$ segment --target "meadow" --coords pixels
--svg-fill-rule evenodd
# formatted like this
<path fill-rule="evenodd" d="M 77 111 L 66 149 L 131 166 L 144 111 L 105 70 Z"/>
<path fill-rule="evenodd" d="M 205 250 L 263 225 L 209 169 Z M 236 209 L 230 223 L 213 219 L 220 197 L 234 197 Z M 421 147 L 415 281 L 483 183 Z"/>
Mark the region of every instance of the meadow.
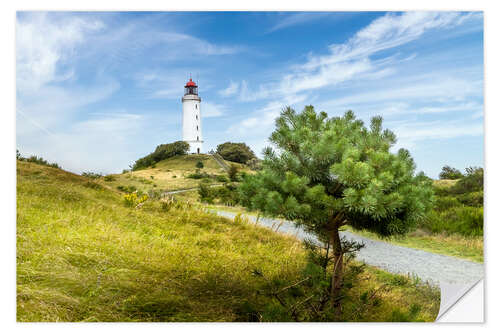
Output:
<path fill-rule="evenodd" d="M 210 155 L 200 154 L 195 155 L 178 155 L 156 163 L 154 167 L 150 167 L 140 170 L 111 175 L 111 180 L 103 177 L 97 181 L 104 186 L 108 186 L 116 188 L 119 186 L 126 188 L 130 186 L 135 190 L 146 192 L 153 190 L 170 191 L 194 188 L 200 183 L 201 179 L 205 179 L 214 184 L 222 184 L 216 177 L 226 175 L 225 170 L 218 165 Z M 252 172 L 245 166 L 238 163 L 226 161 L 227 165 L 236 165 L 241 171 Z M 190 176 L 198 173 L 208 176 L 205 178 L 191 178 Z M 197 168 L 196 166 L 199 162 L 203 163 L 203 168 Z"/>
<path fill-rule="evenodd" d="M 304 277 L 308 253 L 297 240 L 242 221 L 238 223 L 209 213 L 183 201 L 165 201 L 149 199 L 135 207 L 126 207 L 124 200 L 124 194 L 116 189 L 116 180 L 91 179 L 58 169 L 23 161 L 17 161 L 17 320 L 22 322 L 47 321 L 283 321 L 292 320 L 276 299 L 265 292 L 271 288 L 281 288 L 292 285 Z M 390 274 L 372 267 L 367 267 L 347 292 L 343 320 L 368 321 L 433 321 L 439 309 L 439 290 L 404 276 Z M 292 301 L 299 296 L 292 293 L 286 297 Z M 265 278 L 258 277 L 254 272 L 261 272 Z"/>

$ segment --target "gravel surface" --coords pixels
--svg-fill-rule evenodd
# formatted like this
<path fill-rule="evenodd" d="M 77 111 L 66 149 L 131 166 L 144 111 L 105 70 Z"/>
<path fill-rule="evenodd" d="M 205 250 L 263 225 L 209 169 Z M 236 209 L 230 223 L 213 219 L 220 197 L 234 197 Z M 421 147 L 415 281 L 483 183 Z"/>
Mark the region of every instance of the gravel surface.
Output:
<path fill-rule="evenodd" d="M 474 283 L 483 278 L 484 274 L 483 264 L 453 257 L 395 245 L 381 241 L 374 240 L 367 238 L 345 231 L 340 234 L 347 239 L 357 241 L 365 244 L 365 247 L 358 252 L 357 259 L 371 265 L 393 273 L 416 275 L 423 280 L 436 285 L 440 283 L 453 284 L 463 284 Z M 291 234 L 300 239 L 308 238 L 315 239 L 315 237 L 296 227 L 293 222 L 266 218 L 259 218 L 259 224 L 273 229 L 283 233 Z M 234 218 L 236 213 L 224 211 L 215 211 L 218 215 L 230 218 Z M 255 222 L 257 217 L 250 215 L 246 215 L 250 221 Z"/>

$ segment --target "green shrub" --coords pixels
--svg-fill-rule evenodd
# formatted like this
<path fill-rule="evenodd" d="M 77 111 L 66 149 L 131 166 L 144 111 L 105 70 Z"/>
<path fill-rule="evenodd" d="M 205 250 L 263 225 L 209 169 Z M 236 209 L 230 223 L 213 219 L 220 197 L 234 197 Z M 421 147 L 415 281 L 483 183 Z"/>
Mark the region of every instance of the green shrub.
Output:
<path fill-rule="evenodd" d="M 200 199 L 201 202 L 212 203 L 215 197 L 215 195 L 214 191 L 210 186 L 203 182 L 200 182 L 198 186 L 198 192 Z"/>
<path fill-rule="evenodd" d="M 237 174 L 239 169 L 236 165 L 232 164 L 229 169 L 228 172 L 229 179 L 232 181 L 237 181 Z"/>
<path fill-rule="evenodd" d="M 479 191 L 483 190 L 483 186 L 484 172 L 483 168 L 477 167 L 467 167 L 465 176 L 458 181 L 455 185 L 450 188 L 450 192 L 456 194 L 461 194 L 471 192 Z"/>
<path fill-rule="evenodd" d="M 481 189 L 481 191 L 473 192 L 466 193 L 459 195 L 456 196 L 457 200 L 464 205 L 468 206 L 477 207 L 482 207 L 484 202 L 484 193 Z"/>
<path fill-rule="evenodd" d="M 230 206 L 234 206 L 239 203 L 239 196 L 237 191 L 237 187 L 232 184 L 225 183 L 224 186 L 214 188 L 214 194 L 217 199 L 219 199 L 219 203 Z"/>
<path fill-rule="evenodd" d="M 197 169 L 195 173 L 190 174 L 186 176 L 187 178 L 196 179 L 210 178 L 211 177 L 208 173 L 204 172 L 203 173 L 198 170 L 200 169 Z"/>
<path fill-rule="evenodd" d="M 91 172 L 83 172 L 81 175 L 85 177 L 93 179 L 97 179 L 103 176 L 102 175 L 102 174 Z"/>
<path fill-rule="evenodd" d="M 440 212 L 435 210 L 431 212 L 423 222 L 421 227 L 433 233 L 445 233 L 449 234 L 456 233 L 466 236 L 483 236 L 483 207 L 456 206 Z"/>
<path fill-rule="evenodd" d="M 434 209 L 438 211 L 444 211 L 453 207 L 461 206 L 463 205 L 456 197 L 450 196 L 441 196 L 436 198 L 435 208 Z"/>
<path fill-rule="evenodd" d="M 50 163 L 46 160 L 41 157 L 39 157 L 35 155 L 33 155 L 28 158 L 26 158 L 22 157 L 18 150 L 16 150 L 16 159 L 18 160 L 25 161 L 41 165 L 43 165 L 59 169 L 61 169 L 61 167 L 56 163 Z"/>
<path fill-rule="evenodd" d="M 200 168 L 198 169 L 204 168 L 204 165 L 202 161 L 198 161 L 196 164 L 196 168 Z"/>
<path fill-rule="evenodd" d="M 244 164 L 249 160 L 255 158 L 255 155 L 251 149 L 244 143 L 238 143 L 226 142 L 217 146 L 217 153 L 222 156 L 226 160 L 236 162 Z"/>
<path fill-rule="evenodd" d="M 103 189 L 103 186 L 93 181 L 88 181 L 83 185 L 86 187 L 94 189 L 99 190 Z"/>
<path fill-rule="evenodd" d="M 262 169 L 262 161 L 257 158 L 252 158 L 247 161 L 246 164 L 251 170 L 257 171 Z"/>
<path fill-rule="evenodd" d="M 117 189 L 123 192 L 127 193 L 131 193 L 136 191 L 137 190 L 135 186 L 132 185 L 128 186 L 119 185 L 118 187 L 117 185 Z"/>
<path fill-rule="evenodd" d="M 228 177 L 224 175 L 217 175 L 216 177 L 216 181 L 225 183 L 229 181 Z"/>
<path fill-rule="evenodd" d="M 105 176 L 104 177 L 104 181 L 105 181 L 109 182 L 114 181 L 116 180 L 116 176 L 112 175 L 107 175 Z"/>
<path fill-rule="evenodd" d="M 132 167 L 133 171 L 146 168 L 155 164 L 160 161 L 174 156 L 187 154 L 189 147 L 189 143 L 182 141 L 178 141 L 168 144 L 162 144 L 156 147 L 155 151 L 149 154 L 144 157 L 137 160 Z"/>
<path fill-rule="evenodd" d="M 442 179 L 459 179 L 463 177 L 462 173 L 457 169 L 451 167 L 447 165 L 443 167 L 441 173 L 439 174 L 439 178 Z"/>

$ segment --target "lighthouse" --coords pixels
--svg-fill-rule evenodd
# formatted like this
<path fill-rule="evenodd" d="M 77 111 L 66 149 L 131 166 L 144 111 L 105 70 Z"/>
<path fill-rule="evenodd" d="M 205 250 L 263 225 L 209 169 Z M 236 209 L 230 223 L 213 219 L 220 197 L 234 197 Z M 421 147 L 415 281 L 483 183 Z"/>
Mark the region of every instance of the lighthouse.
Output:
<path fill-rule="evenodd" d="M 194 153 L 198 154 L 202 152 L 202 142 L 203 144 L 201 126 L 201 111 L 200 109 L 201 99 L 198 95 L 198 87 L 195 82 L 194 83 L 190 77 L 184 88 L 184 95 L 182 98 L 183 118 L 182 125 L 182 139 L 190 145 L 189 153 Z"/>

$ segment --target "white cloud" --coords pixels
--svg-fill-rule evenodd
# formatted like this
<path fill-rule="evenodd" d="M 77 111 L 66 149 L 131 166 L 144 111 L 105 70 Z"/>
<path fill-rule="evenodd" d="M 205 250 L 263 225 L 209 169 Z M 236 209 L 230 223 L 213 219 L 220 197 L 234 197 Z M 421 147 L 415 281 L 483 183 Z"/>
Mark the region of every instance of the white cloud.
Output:
<path fill-rule="evenodd" d="M 157 32 L 157 38 L 155 38 L 156 42 L 165 42 L 171 46 L 175 47 L 186 54 L 195 54 L 211 56 L 216 55 L 225 55 L 234 54 L 242 51 L 244 48 L 240 46 L 233 46 L 217 45 L 193 36 L 185 34 L 173 32 Z"/>
<path fill-rule="evenodd" d="M 218 94 L 224 97 L 230 97 L 235 95 L 238 91 L 238 89 L 240 85 L 238 82 L 235 82 L 231 81 L 228 87 L 219 91 Z"/>
<path fill-rule="evenodd" d="M 57 64 L 66 61 L 75 51 L 75 47 L 80 44 L 85 40 L 85 34 L 97 31 L 103 28 L 102 22 L 95 20 L 76 17 L 61 20 L 49 19 L 45 13 L 25 13 L 21 19 L 18 17 L 16 21 L 16 69 L 17 89 L 23 91 L 28 90 L 32 91 L 37 89 L 43 85 L 55 80 L 62 81 L 71 78 L 74 74 L 71 69 L 64 73 L 57 72 Z"/>
<path fill-rule="evenodd" d="M 287 15 L 276 23 L 273 27 L 270 28 L 268 32 L 273 32 L 282 29 L 297 25 L 302 24 L 327 17 L 332 16 L 332 13 L 322 12 L 314 12 L 312 13 L 296 13 Z"/>
<path fill-rule="evenodd" d="M 466 118 L 455 121 L 410 122 L 402 123 L 398 125 L 392 125 L 389 123 L 391 129 L 397 136 L 397 143 L 393 149 L 404 148 L 414 148 L 419 141 L 430 140 L 444 140 L 467 136 L 475 137 L 484 135 L 483 125 L 482 121 L 471 122 L 470 118 Z"/>
<path fill-rule="evenodd" d="M 475 81 L 445 72 L 437 72 L 429 74 L 406 76 L 397 76 L 398 66 L 405 67 L 403 63 L 413 61 L 418 56 L 414 53 L 402 57 L 397 51 L 392 55 L 381 58 L 374 58 L 381 51 L 386 51 L 418 39 L 430 30 L 454 28 L 475 17 L 457 12 L 407 12 L 402 14 L 388 14 L 375 20 L 342 44 L 330 45 L 328 53 L 323 55 L 309 54 L 307 62 L 293 66 L 276 82 L 262 83 L 257 90 L 250 90 L 247 81 L 240 82 L 240 101 L 252 101 L 271 98 L 275 100 L 261 110 L 242 120 L 229 130 L 244 133 L 252 133 L 270 129 L 281 107 L 292 104 L 288 100 L 322 89 L 344 85 L 355 82 L 360 83 L 366 88 L 368 82 L 373 82 L 368 92 L 354 93 L 344 90 L 344 97 L 318 102 L 320 108 L 335 112 L 334 108 L 347 108 L 388 105 L 392 106 L 392 110 L 385 110 L 384 114 L 409 112 L 424 114 L 452 111 L 461 111 L 471 107 L 475 112 L 480 105 L 467 105 L 467 98 L 482 96 L 482 80 L 479 75 Z M 442 106 L 425 108 L 413 103 L 419 100 L 427 102 L 439 102 Z M 442 133 L 460 133 L 450 128 Z M 384 85 L 378 83 L 383 77 Z M 401 104 L 407 108 L 401 110 Z"/>
<path fill-rule="evenodd" d="M 54 134 L 27 137 L 23 136 L 18 143 L 18 147 L 23 155 L 38 154 L 43 151 L 42 156 L 50 161 L 55 161 L 65 169 L 78 173 L 91 170 L 104 173 L 115 172 L 120 172 L 122 168 L 126 168 L 132 161 L 136 159 L 137 155 L 131 148 L 134 142 L 143 129 L 146 119 L 138 113 L 123 112 L 111 112 L 99 114 L 93 114 L 89 119 L 75 123 L 67 128 Z"/>
<path fill-rule="evenodd" d="M 431 74 L 418 75 L 402 78 L 398 78 L 393 81 L 388 81 L 382 86 L 373 87 L 369 92 L 348 95 L 344 97 L 332 99 L 321 103 L 323 107 L 331 109 L 338 108 L 353 108 L 365 104 L 379 104 L 385 102 L 423 101 L 428 102 L 452 102 L 463 101 L 471 97 L 477 97 L 482 95 L 482 81 L 479 79 L 470 81 L 460 78 L 449 76 L 445 73 L 436 72 Z M 431 111 L 427 109 L 427 114 Z"/>
<path fill-rule="evenodd" d="M 225 106 L 224 105 L 216 104 L 211 103 L 206 101 L 202 101 L 201 108 L 201 114 L 203 118 L 207 118 L 216 117 L 222 116 L 224 114 Z"/>

